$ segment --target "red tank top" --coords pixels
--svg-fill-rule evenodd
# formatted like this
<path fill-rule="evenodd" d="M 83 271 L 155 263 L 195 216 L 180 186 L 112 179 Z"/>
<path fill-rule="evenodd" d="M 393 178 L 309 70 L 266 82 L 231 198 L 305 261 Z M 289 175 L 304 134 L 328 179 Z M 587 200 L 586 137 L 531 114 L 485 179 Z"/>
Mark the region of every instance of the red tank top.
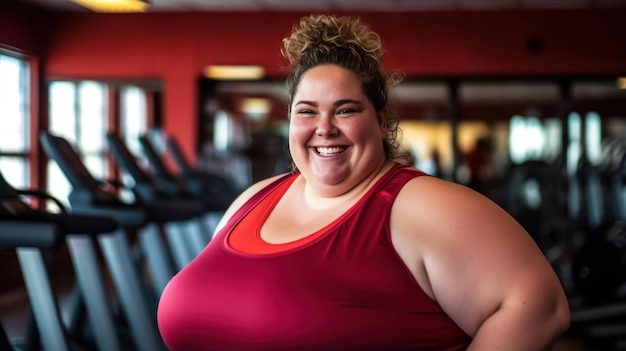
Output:
<path fill-rule="evenodd" d="M 272 244 L 268 243 L 261 238 L 261 231 L 262 227 L 274 208 L 296 178 L 298 176 L 292 176 L 287 179 L 276 186 L 274 191 L 270 192 L 236 224 L 228 237 L 228 242 L 229 246 L 241 252 L 264 254 L 289 250 L 305 244 L 324 234 L 326 230 L 326 227 L 295 241 L 278 244 Z M 343 217 L 342 215 L 337 221 Z"/>
<path fill-rule="evenodd" d="M 228 237 L 240 221 L 282 183 L 298 175 L 287 175 L 263 189 L 242 206 L 202 252 L 172 279 L 162 294 L 158 311 L 158 323 L 163 340 L 172 351 L 191 350 L 316 350 L 464 350 L 471 340 L 442 310 L 440 306 L 423 292 L 392 246 L 389 229 L 390 210 L 397 193 L 408 180 L 424 174 L 412 169 L 396 166 L 389 171 L 350 209 L 339 219 L 325 228 L 325 232 L 309 242 L 278 252 L 262 254 L 244 253 L 229 247 Z"/>

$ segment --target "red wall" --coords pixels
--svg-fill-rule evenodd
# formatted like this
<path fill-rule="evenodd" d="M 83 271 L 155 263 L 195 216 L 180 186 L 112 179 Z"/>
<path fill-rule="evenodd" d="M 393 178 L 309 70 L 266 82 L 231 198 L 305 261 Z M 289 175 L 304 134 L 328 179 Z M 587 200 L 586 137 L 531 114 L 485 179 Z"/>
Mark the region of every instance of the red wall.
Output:
<path fill-rule="evenodd" d="M 193 148 L 196 143 L 196 81 L 205 66 L 211 64 L 262 64 L 271 75 L 282 75 L 285 62 L 280 55 L 281 39 L 304 13 L 205 13 L 183 14 L 164 13 L 112 15 L 84 13 L 50 15 L 47 24 L 45 70 L 51 78 L 158 78 L 164 82 L 163 109 L 164 129 L 179 139 L 189 156 L 193 156 Z M 454 12 L 359 14 L 382 37 L 388 52 L 386 67 L 403 71 L 409 76 L 430 75 L 585 74 L 626 73 L 626 28 L 623 24 L 626 9 L 584 11 Z M 536 54 L 528 49 L 527 43 L 530 37 L 540 38 L 544 44 L 544 50 Z"/>
<path fill-rule="evenodd" d="M 20 52 L 32 54 L 38 54 L 40 46 L 40 28 L 38 24 L 41 23 L 41 14 L 37 12 L 27 11 L 27 9 L 9 4 L 10 3 L 0 2 L 0 48 L 5 48 Z"/>

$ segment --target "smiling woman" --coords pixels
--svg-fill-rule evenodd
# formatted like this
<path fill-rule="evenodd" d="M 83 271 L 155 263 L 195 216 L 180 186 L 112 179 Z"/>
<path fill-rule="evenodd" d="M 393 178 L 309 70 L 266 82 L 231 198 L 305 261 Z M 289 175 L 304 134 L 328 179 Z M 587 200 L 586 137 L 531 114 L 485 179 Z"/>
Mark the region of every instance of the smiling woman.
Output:
<path fill-rule="evenodd" d="M 383 47 L 378 36 L 357 18 L 314 15 L 302 18 L 289 37 L 284 39 L 284 53 L 290 60 L 293 69 L 288 78 L 289 144 L 295 167 L 293 172 L 262 180 L 243 192 L 224 214 L 211 244 L 167 285 L 159 304 L 158 319 L 162 336 L 171 350 L 489 350 L 548 350 L 569 324 L 569 310 L 562 287 L 548 262 L 525 230 L 497 205 L 470 188 L 431 177 L 398 161 L 397 124 L 389 107 L 388 88 L 397 81 L 381 69 Z"/>
<path fill-rule="evenodd" d="M 289 144 L 292 157 L 300 172 L 308 175 L 311 183 L 329 196 L 340 195 L 352 189 L 366 177 L 373 177 L 382 167 L 386 159 L 383 145 L 386 135 L 384 112 L 378 113 L 371 102 L 361 89 L 358 77 L 350 71 L 335 65 L 325 64 L 309 69 L 302 77 L 290 111 L 290 131 Z M 379 139 L 379 144 L 370 142 Z"/>

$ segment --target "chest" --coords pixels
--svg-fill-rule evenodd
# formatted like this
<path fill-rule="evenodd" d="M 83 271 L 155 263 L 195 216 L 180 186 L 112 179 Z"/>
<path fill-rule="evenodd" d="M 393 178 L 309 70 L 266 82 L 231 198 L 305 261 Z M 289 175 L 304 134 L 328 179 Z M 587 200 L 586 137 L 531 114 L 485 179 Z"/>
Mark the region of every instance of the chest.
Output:
<path fill-rule="evenodd" d="M 345 350 L 395 350 L 419 348 L 419 344 L 449 346 L 465 342 L 464 337 L 432 300 L 428 299 L 402 267 L 389 245 L 381 238 L 374 240 L 361 240 L 354 236 L 341 235 L 347 231 L 338 226 L 327 236 L 309 246 L 288 254 L 260 256 L 237 254 L 229 251 L 222 243 L 219 235 L 195 260 L 176 276 L 164 293 L 160 307 L 160 327 L 169 346 L 182 349 L 243 350 L 322 350 L 330 346 Z M 446 336 L 441 338 L 442 330 L 446 330 Z"/>
<path fill-rule="evenodd" d="M 277 203 L 269 205 L 265 210 L 260 230 L 260 235 L 263 240 L 269 243 L 277 244 L 295 241 L 316 233 L 323 230 L 356 210 L 358 199 L 357 197 L 331 201 L 326 204 L 319 206 L 311 206 L 305 201 L 303 196 L 297 194 L 298 189 L 296 188 L 287 193 Z"/>

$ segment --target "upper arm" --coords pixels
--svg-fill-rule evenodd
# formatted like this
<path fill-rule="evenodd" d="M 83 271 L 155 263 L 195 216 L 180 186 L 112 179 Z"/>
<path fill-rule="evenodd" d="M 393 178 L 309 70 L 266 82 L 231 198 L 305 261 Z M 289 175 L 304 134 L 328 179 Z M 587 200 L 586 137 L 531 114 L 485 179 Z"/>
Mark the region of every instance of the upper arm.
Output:
<path fill-rule="evenodd" d="M 487 320 L 506 307 L 512 318 L 539 319 L 553 309 L 562 307 L 564 296 L 561 286 L 552 268 L 532 239 L 521 226 L 501 208 L 483 196 L 465 187 L 430 177 L 420 177 L 408 183 L 398 196 L 392 212 L 392 232 L 399 235 L 416 255 L 409 254 L 409 265 L 421 265 L 433 296 L 452 319 L 470 335 L 474 336 Z"/>

